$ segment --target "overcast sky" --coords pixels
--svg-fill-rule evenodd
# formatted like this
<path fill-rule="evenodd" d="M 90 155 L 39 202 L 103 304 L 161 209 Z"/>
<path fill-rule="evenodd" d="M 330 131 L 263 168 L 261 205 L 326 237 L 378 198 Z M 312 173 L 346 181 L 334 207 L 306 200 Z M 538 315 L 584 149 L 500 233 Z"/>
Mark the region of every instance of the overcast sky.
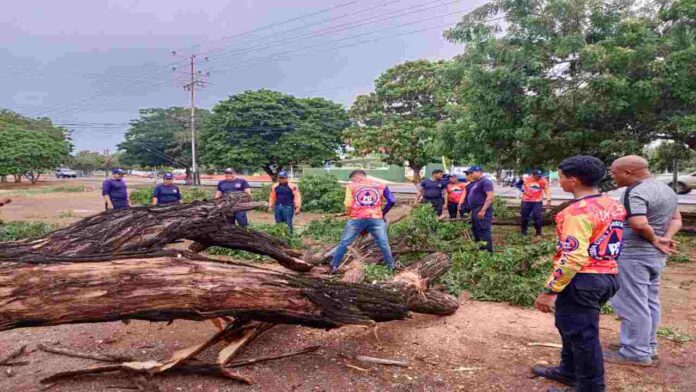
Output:
<path fill-rule="evenodd" d="M 129 119 L 138 118 L 138 108 L 189 105 L 188 94 L 181 88 L 188 66 L 183 56 L 197 53 L 197 69 L 209 73 L 209 85 L 198 93 L 198 106 L 210 109 L 217 102 L 233 94 L 250 89 L 269 88 L 299 96 L 321 96 L 349 106 L 356 95 L 371 92 L 374 79 L 383 71 L 401 62 L 420 58 L 445 59 L 462 52 L 461 46 L 449 44 L 442 37 L 442 30 L 456 23 L 463 14 L 485 1 L 419 0 L 236 0 L 112 0 L 64 0 L 60 1 L 22 0 L 5 3 L 0 18 L 0 80 L 3 90 L 0 96 L 0 106 L 31 116 L 50 116 L 56 123 L 73 124 L 76 148 L 94 150 L 113 149 L 121 140 Z"/>

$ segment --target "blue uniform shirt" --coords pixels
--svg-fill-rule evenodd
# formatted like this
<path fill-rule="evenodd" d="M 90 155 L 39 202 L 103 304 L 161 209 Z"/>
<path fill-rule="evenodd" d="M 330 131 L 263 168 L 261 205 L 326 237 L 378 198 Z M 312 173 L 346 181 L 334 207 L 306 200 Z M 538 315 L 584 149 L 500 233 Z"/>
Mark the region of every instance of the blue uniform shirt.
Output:
<path fill-rule="evenodd" d="M 128 199 L 127 187 L 124 180 L 109 179 L 103 182 L 102 189 L 102 195 L 108 195 L 113 203 L 123 202 L 124 204 Z"/>
<path fill-rule="evenodd" d="M 170 185 L 160 184 L 154 188 L 153 197 L 157 198 L 157 205 L 168 204 L 178 202 L 181 200 L 181 195 L 178 187 L 174 185 Z"/>
<path fill-rule="evenodd" d="M 294 206 L 294 195 L 288 184 L 280 184 L 275 188 L 276 196 L 276 202 L 278 205 L 289 206 Z"/>
<path fill-rule="evenodd" d="M 471 182 L 467 187 L 467 191 L 466 202 L 469 207 L 473 209 L 474 208 L 481 207 L 485 202 L 486 196 L 486 192 L 493 192 L 494 188 L 493 184 L 489 179 L 485 177 L 481 177 L 479 180 Z"/>
<path fill-rule="evenodd" d="M 441 181 L 437 181 L 429 178 L 422 181 L 421 186 L 423 189 L 423 195 L 424 199 L 430 200 L 441 199 L 443 198 L 443 192 L 445 187 Z"/>
<path fill-rule="evenodd" d="M 396 203 L 396 199 L 394 195 L 390 190 L 388 187 L 385 187 L 383 194 L 383 195 L 385 199 L 385 204 L 383 208 L 382 209 L 383 216 L 385 216 Z"/>
<path fill-rule="evenodd" d="M 250 187 L 248 183 L 245 179 L 238 178 L 234 180 L 223 180 L 219 182 L 217 186 L 217 190 L 221 192 L 225 195 L 231 192 L 242 192 Z"/>

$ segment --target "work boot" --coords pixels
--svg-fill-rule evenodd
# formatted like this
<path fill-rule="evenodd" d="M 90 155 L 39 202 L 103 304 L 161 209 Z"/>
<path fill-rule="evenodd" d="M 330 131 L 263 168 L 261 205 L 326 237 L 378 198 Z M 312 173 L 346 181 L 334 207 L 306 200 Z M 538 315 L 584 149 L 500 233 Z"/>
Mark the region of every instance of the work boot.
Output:
<path fill-rule="evenodd" d="M 563 384 L 571 387 L 575 385 L 575 381 L 574 377 L 567 376 L 561 373 L 559 367 L 555 367 L 540 365 L 534 365 L 531 369 L 532 374 L 536 376 L 559 382 Z"/>
<path fill-rule="evenodd" d="M 628 358 L 623 355 L 617 350 L 610 350 L 603 353 L 605 362 L 614 363 L 624 365 L 640 366 L 645 367 L 650 367 L 655 366 L 655 363 L 649 358 L 641 360 L 636 360 Z"/>
<path fill-rule="evenodd" d="M 621 345 L 616 343 L 612 343 L 608 345 L 608 347 L 610 350 L 617 351 L 621 348 Z M 652 353 L 651 358 L 653 361 L 658 360 L 659 360 L 659 355 L 657 351 L 657 349 L 652 349 Z"/>

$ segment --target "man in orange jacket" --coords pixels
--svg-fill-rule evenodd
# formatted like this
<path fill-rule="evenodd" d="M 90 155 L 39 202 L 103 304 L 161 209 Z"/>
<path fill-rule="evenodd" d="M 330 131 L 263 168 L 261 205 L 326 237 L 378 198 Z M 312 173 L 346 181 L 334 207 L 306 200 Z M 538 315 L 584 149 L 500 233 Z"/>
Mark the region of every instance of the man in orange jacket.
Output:
<path fill-rule="evenodd" d="M 551 198 L 551 193 L 549 183 L 547 179 L 543 177 L 541 170 L 536 169 L 531 171 L 531 175 L 519 181 L 515 184 L 522 192 L 521 217 L 521 234 L 526 236 L 531 216 L 533 221 L 537 236 L 541 236 L 542 232 L 543 198 L 545 197 L 547 202 L 550 206 Z"/>
<path fill-rule="evenodd" d="M 291 236 L 293 233 L 293 219 L 295 215 L 300 213 L 302 200 L 299 188 L 294 184 L 289 181 L 287 172 L 281 171 L 278 175 L 278 182 L 272 185 L 269 200 L 269 210 L 274 212 L 275 223 L 287 223 Z"/>
<path fill-rule="evenodd" d="M 445 192 L 445 197 L 447 200 L 447 209 L 449 214 L 449 218 L 452 219 L 457 218 L 458 212 L 462 218 L 465 212 L 461 208 L 462 200 L 465 198 L 467 185 L 465 176 L 458 176 L 454 174 L 450 176 L 450 180 Z"/>

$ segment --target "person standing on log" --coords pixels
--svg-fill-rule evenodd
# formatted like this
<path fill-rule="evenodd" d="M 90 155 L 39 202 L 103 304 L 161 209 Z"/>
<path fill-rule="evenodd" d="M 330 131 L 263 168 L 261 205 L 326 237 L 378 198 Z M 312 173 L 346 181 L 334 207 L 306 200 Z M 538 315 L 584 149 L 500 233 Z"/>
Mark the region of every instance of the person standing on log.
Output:
<path fill-rule="evenodd" d="M 349 245 L 364 231 L 369 232 L 382 253 L 385 265 L 393 270 L 395 266 L 388 238 L 385 214 L 396 204 L 396 199 L 386 185 L 367 179 L 366 171 L 360 170 L 353 170 L 349 176 L 351 181 L 346 188 L 344 203 L 349 220 L 345 226 L 341 241 L 337 247 L 330 265 L 332 274 L 336 273 Z M 381 199 L 385 200 L 384 205 Z"/>
<path fill-rule="evenodd" d="M 130 207 L 128 191 L 127 190 L 127 185 L 123 179 L 124 177 L 125 171 L 119 168 L 114 168 L 112 171 L 112 178 L 103 182 L 102 187 L 102 194 L 104 201 L 106 210 L 110 209 L 127 209 Z"/>
<path fill-rule="evenodd" d="M 560 366 L 554 367 L 537 365 L 532 368 L 532 373 L 538 376 L 557 381 L 574 387 L 573 391 L 605 391 L 604 364 L 599 335 L 599 324 L 600 308 L 619 290 L 617 259 L 620 255 L 626 211 L 621 204 L 609 197 L 600 193 L 598 184 L 606 174 L 606 167 L 598 158 L 587 156 L 576 156 L 563 160 L 559 165 L 560 184 L 564 191 L 572 193 L 575 199 L 555 216 L 557 235 L 557 247 L 552 274 L 535 302 L 535 308 L 546 313 L 555 312 L 555 324 L 561 336 L 562 346 Z"/>
<path fill-rule="evenodd" d="M 672 188 L 660 181 L 654 179 L 644 158 L 637 156 L 625 156 L 614 161 L 610 170 L 613 177 L 619 187 L 627 187 L 621 199 L 627 211 L 627 217 L 623 249 L 619 264 L 619 279 L 621 288 L 611 303 L 621 321 L 619 346 L 617 350 L 612 350 L 604 353 L 605 360 L 609 362 L 643 366 L 653 365 L 653 360 L 658 358 L 657 349 L 657 330 L 660 323 L 661 311 L 659 292 L 661 275 L 669 255 L 677 252 L 676 243 L 672 238 L 682 227 L 681 215 L 678 209 L 678 199 Z"/>
<path fill-rule="evenodd" d="M 165 173 L 163 176 L 163 183 L 155 187 L 153 191 L 152 205 L 163 206 L 181 203 L 181 194 L 179 188 L 173 184 L 174 177 L 172 173 Z"/>
<path fill-rule="evenodd" d="M 283 223 L 288 224 L 290 236 L 293 234 L 293 221 L 294 215 L 300 213 L 301 205 L 301 194 L 298 186 L 290 182 L 286 171 L 280 171 L 278 174 L 278 182 L 272 185 L 269 198 L 269 211 L 273 211 L 276 224 Z"/>
<path fill-rule="evenodd" d="M 432 171 L 431 178 L 428 178 L 422 181 L 419 188 L 416 200 L 416 204 L 423 203 L 428 203 L 432 205 L 438 217 L 442 216 L 444 201 L 444 192 L 446 185 L 442 183 L 443 171 L 438 169 Z"/>
<path fill-rule="evenodd" d="M 485 246 L 481 247 L 481 250 L 486 250 L 491 253 L 493 252 L 492 235 L 492 223 L 493 211 L 492 206 L 494 199 L 494 187 L 492 182 L 484 176 L 481 166 L 472 166 L 467 171 L 470 175 L 472 182 L 467 186 L 466 203 L 472 214 L 472 229 L 474 240 L 478 242 L 486 242 Z"/>
<path fill-rule="evenodd" d="M 535 231 L 536 236 L 542 236 L 542 230 L 543 198 L 545 196 L 548 205 L 551 205 L 551 192 L 548 180 L 544 178 L 541 170 L 534 169 L 528 177 L 519 180 L 515 185 L 522 193 L 522 200 L 520 213 L 521 215 L 521 234 L 525 237 L 528 233 L 528 228 L 531 216 L 534 223 Z"/>
<path fill-rule="evenodd" d="M 456 219 L 458 215 L 463 218 L 464 212 L 461 207 L 462 201 L 466 194 L 466 177 L 462 176 L 450 175 L 450 182 L 447 186 L 445 193 L 445 197 L 447 201 L 447 207 L 450 220 L 451 219 Z"/>
<path fill-rule="evenodd" d="M 219 182 L 217 186 L 217 190 L 215 195 L 215 199 L 218 200 L 225 196 L 226 196 L 233 192 L 244 192 L 251 196 L 251 190 L 248 183 L 245 179 L 237 177 L 237 172 L 231 168 L 226 168 L 224 171 L 225 175 L 225 179 Z M 228 222 L 233 225 L 237 224 L 242 227 L 248 227 L 248 221 L 246 211 L 240 211 L 228 218 Z"/>

